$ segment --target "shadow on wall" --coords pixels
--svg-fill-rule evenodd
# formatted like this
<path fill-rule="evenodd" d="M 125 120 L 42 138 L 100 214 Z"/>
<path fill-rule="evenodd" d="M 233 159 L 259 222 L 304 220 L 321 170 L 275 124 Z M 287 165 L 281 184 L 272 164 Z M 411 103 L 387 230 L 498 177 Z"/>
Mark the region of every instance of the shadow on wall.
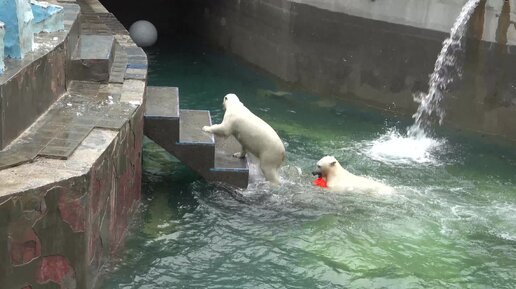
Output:
<path fill-rule="evenodd" d="M 172 35 L 181 27 L 180 22 L 182 12 L 184 8 L 182 7 L 181 2 L 172 0 L 147 0 L 143 1 L 139 0 L 99 0 L 110 12 L 114 14 L 121 23 L 128 29 L 133 22 L 140 20 L 145 20 L 149 21 L 155 25 L 158 31 L 159 35 Z"/>

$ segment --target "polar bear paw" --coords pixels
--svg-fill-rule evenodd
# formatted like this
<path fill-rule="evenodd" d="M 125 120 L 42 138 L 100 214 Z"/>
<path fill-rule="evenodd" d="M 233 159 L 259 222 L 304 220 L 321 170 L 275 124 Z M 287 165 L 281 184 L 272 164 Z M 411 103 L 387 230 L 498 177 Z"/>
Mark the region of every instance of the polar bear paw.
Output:
<path fill-rule="evenodd" d="M 236 153 L 235 154 L 234 152 L 233 157 L 241 159 L 245 158 L 245 155 L 247 154 L 240 152 Z"/>
<path fill-rule="evenodd" d="M 203 126 L 202 129 L 204 132 L 211 132 L 211 130 L 210 126 Z"/>

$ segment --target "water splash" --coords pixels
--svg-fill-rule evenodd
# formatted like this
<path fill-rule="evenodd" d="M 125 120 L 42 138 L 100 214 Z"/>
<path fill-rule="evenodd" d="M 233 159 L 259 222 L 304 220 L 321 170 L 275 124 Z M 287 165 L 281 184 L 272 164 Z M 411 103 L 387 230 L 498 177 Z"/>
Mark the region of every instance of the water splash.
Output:
<path fill-rule="evenodd" d="M 451 83 L 457 78 L 461 78 L 461 65 L 458 63 L 463 52 L 464 48 L 464 37 L 466 33 L 468 21 L 481 0 L 469 0 L 463 7 L 450 32 L 450 36 L 445 40 L 435 63 L 434 70 L 429 79 L 429 89 L 427 93 L 420 93 L 414 96 L 414 100 L 419 103 L 419 107 L 413 116 L 414 120 L 414 124 L 408 128 L 406 136 L 401 135 L 398 131 L 390 129 L 387 133 L 374 141 L 368 151 L 368 155 L 372 158 L 380 161 L 400 164 L 413 163 L 436 163 L 436 158 L 435 154 L 442 150 L 446 140 L 432 138 L 427 134 L 433 122 L 437 121 L 441 125 L 445 115 L 444 109 L 441 105 L 446 91 Z"/>
<path fill-rule="evenodd" d="M 402 134 L 395 128 L 390 128 L 387 133 L 381 136 L 366 147 L 366 154 L 371 158 L 378 161 L 399 165 L 418 164 L 438 164 L 441 162 L 437 157 L 437 152 L 441 150 L 446 140 L 430 138 L 424 135 L 410 136 L 406 136 Z"/>
<path fill-rule="evenodd" d="M 459 57 L 463 51 L 464 43 L 463 39 L 467 29 L 467 24 L 480 0 L 469 0 L 463 7 L 451 30 L 450 35 L 444 42 L 435 64 L 434 70 L 429 79 L 429 89 L 427 93 L 421 93 L 415 97 L 415 101 L 419 103 L 419 107 L 413 116 L 415 123 L 409 128 L 408 132 L 409 136 L 420 136 L 425 133 L 425 130 L 429 128 L 435 118 L 441 125 L 445 115 L 445 112 L 441 105 L 441 103 L 444 97 L 444 93 L 448 87 L 455 79 L 455 77 L 461 77 L 461 68 L 457 63 Z"/>

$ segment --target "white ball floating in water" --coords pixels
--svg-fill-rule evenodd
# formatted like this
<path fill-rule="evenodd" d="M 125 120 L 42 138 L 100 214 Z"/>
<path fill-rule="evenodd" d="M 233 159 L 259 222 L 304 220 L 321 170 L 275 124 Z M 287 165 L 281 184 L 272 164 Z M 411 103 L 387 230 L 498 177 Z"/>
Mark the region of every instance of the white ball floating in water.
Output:
<path fill-rule="evenodd" d="M 140 20 L 133 23 L 130 27 L 129 31 L 132 39 L 138 46 L 143 47 L 148 47 L 154 45 L 156 42 L 158 37 L 158 33 L 154 25 L 148 21 L 144 20 Z"/>

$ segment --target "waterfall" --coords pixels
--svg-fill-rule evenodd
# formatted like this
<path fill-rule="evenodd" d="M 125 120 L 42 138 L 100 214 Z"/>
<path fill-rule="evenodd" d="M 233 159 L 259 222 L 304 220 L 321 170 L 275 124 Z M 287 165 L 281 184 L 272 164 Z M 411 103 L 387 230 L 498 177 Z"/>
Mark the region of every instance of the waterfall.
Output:
<path fill-rule="evenodd" d="M 429 89 L 427 93 L 420 93 L 413 98 L 420 104 L 414 116 L 414 124 L 408 128 L 406 135 L 398 132 L 396 128 L 392 128 L 385 134 L 365 146 L 365 153 L 375 160 L 399 164 L 426 163 L 439 164 L 443 162 L 438 153 L 446 151 L 445 140 L 429 137 L 427 133 L 433 122 L 437 120 L 440 125 L 446 113 L 441 105 L 447 88 L 456 78 L 461 76 L 461 67 L 458 62 L 464 47 L 464 39 L 469 19 L 481 0 L 469 0 L 463 7 L 451 30 L 450 35 L 444 42 L 435 64 L 434 70 L 429 79 Z"/>
<path fill-rule="evenodd" d="M 435 63 L 434 70 L 429 79 L 429 89 L 427 93 L 421 93 L 415 96 L 415 101 L 419 103 L 419 107 L 413 117 L 415 122 L 408 130 L 409 136 L 418 136 L 425 135 L 425 130 L 429 128 L 435 119 L 441 124 L 445 115 L 444 109 L 441 105 L 447 87 L 454 81 L 455 77 L 460 77 L 461 68 L 457 63 L 458 57 L 463 50 L 464 43 L 463 39 L 467 29 L 468 21 L 481 0 L 469 0 L 463 7 L 451 30 L 450 35 L 444 42 L 441 50 Z"/>

